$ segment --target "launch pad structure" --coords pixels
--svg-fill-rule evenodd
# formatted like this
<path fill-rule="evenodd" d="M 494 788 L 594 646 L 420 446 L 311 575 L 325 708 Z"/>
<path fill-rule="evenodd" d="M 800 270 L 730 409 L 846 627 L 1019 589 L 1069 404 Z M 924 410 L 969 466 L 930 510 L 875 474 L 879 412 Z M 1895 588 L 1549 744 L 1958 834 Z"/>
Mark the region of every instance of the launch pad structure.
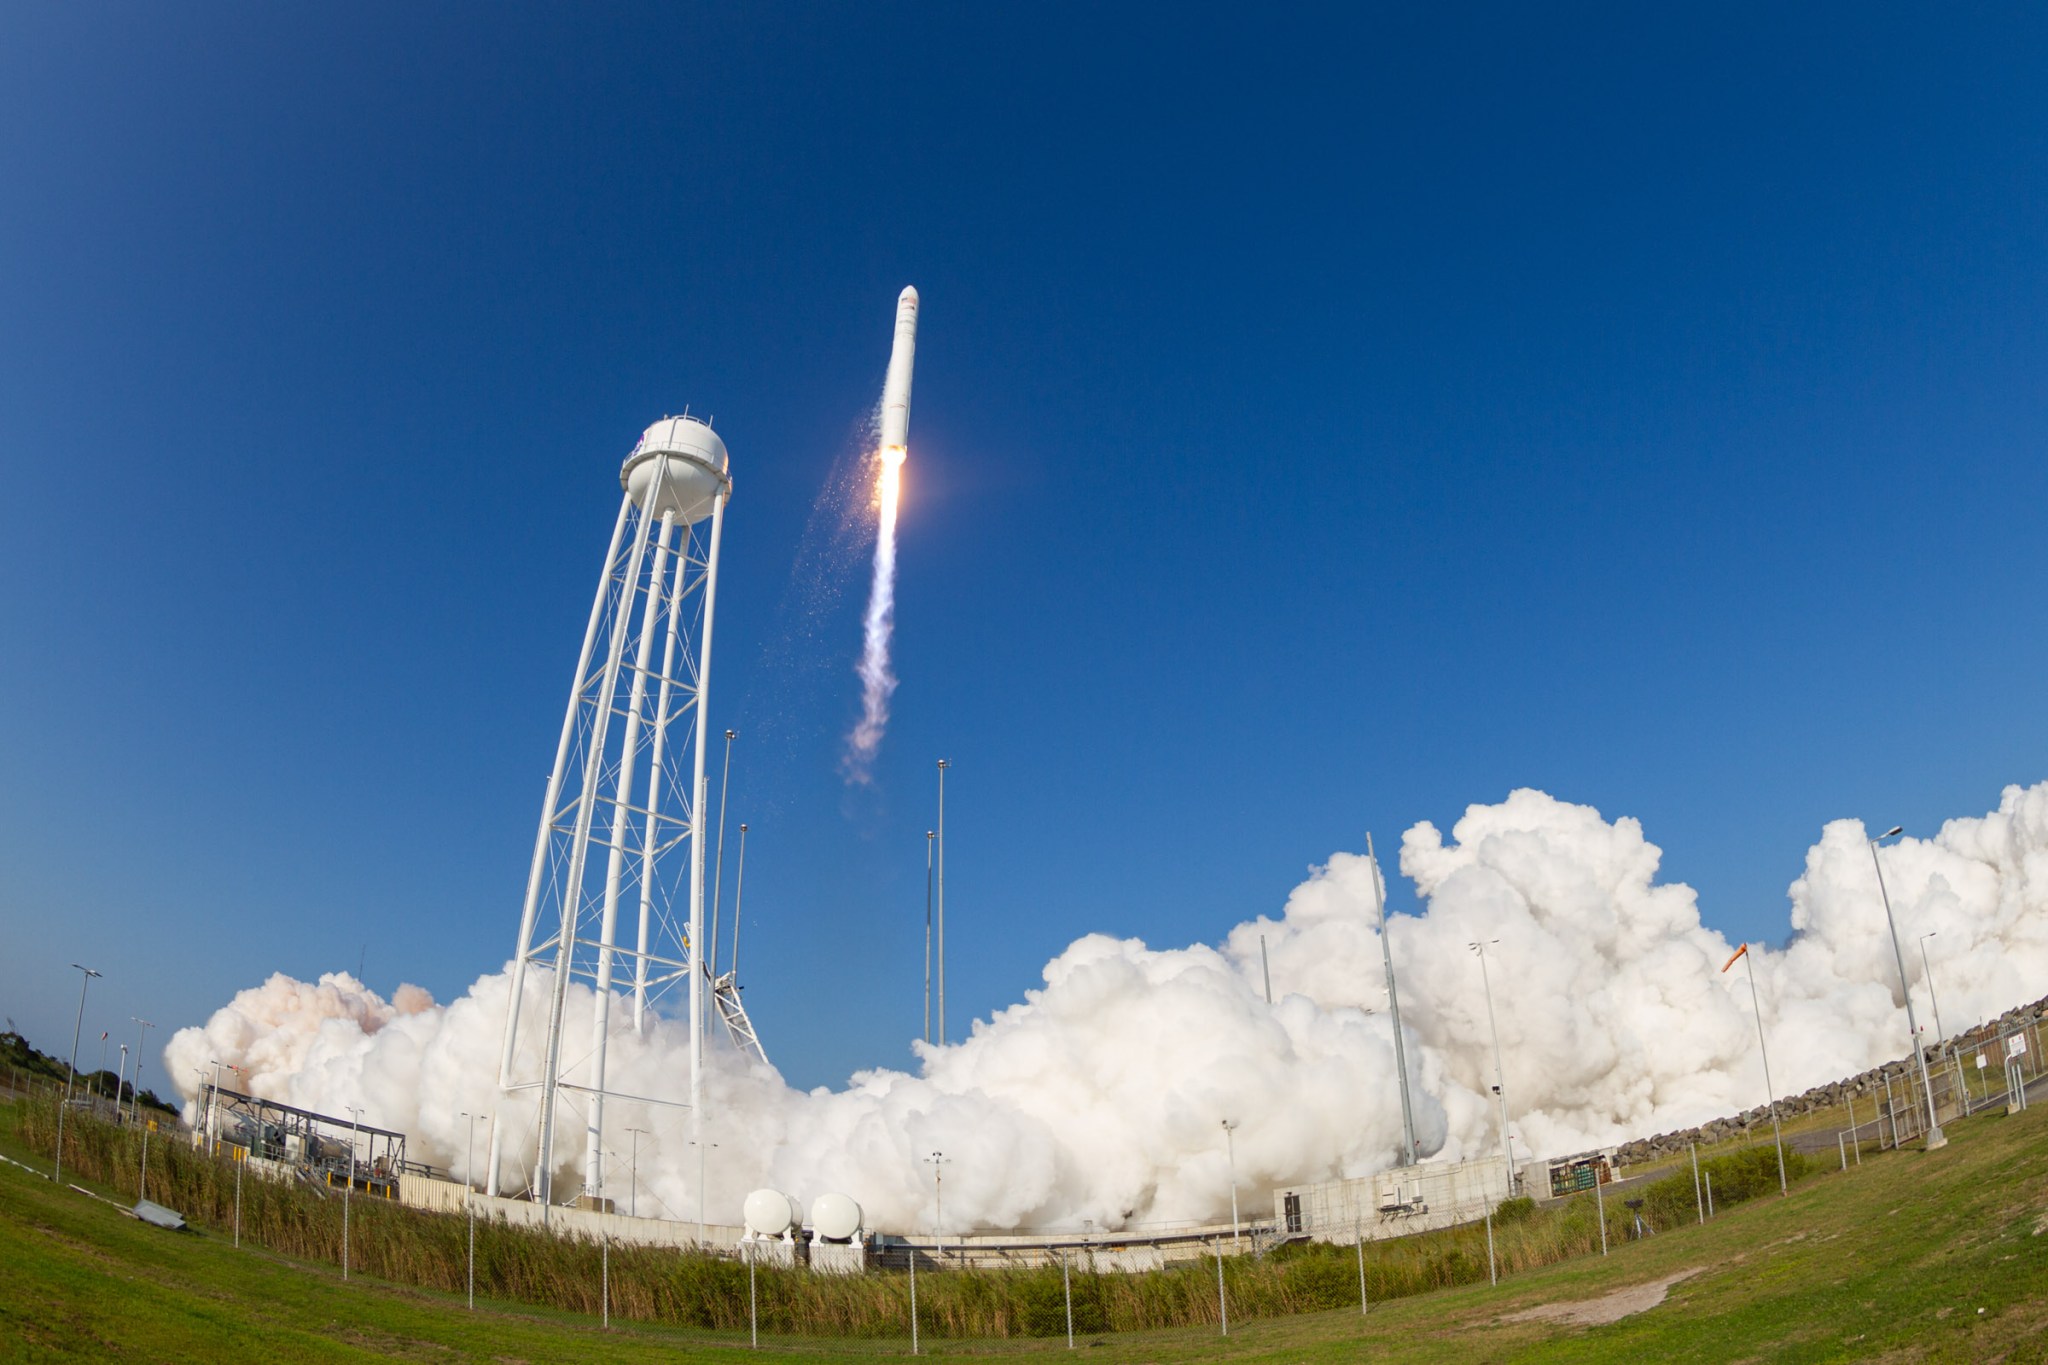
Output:
<path fill-rule="evenodd" d="M 697 949 L 705 940 L 705 812 L 709 685 L 723 514 L 731 493 L 728 451 L 708 423 L 687 415 L 649 426 L 620 468 L 621 502 L 579 654 L 539 820 L 512 963 L 499 1076 L 500 1098 L 491 1120 L 486 1187 L 495 1196 L 507 1162 L 530 1167 L 532 1197 L 545 1208 L 555 1202 L 559 1130 L 566 1109 L 580 1108 L 584 1126 L 582 1198 L 601 1205 L 606 1188 L 606 1101 L 685 1108 L 701 1128 L 707 1009 L 714 1007 L 737 1048 L 766 1061 L 733 979 Z M 688 1019 L 688 1096 L 623 1094 L 607 1079 L 607 1047 L 622 1033 L 642 1034 L 678 1012 Z M 513 1132 L 513 1096 L 537 1092 L 537 1117 L 524 1132 Z M 589 987 L 591 1016 L 581 1028 L 568 1018 L 572 983 Z M 543 1028 L 537 1068 L 519 1045 L 523 1029 Z"/>

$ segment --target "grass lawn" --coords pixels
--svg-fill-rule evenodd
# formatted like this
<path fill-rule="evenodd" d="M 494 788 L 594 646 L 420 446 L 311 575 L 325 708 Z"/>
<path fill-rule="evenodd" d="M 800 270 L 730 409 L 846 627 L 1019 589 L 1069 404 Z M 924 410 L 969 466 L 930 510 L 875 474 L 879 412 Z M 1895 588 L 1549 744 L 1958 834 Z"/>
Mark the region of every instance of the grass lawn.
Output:
<path fill-rule="evenodd" d="M 1759 1198 L 1712 1220 L 1510 1280 L 1392 1301 L 1365 1317 L 1343 1310 L 1238 1325 L 1227 1339 L 1199 1330 L 1079 1339 L 1090 1361 L 1313 1361 L 1702 1360 L 2048 1360 L 2048 1106 L 2039 1114 L 1990 1114 L 1953 1125 L 1947 1150 L 1866 1156 L 1862 1166 L 1808 1178 L 1787 1199 Z M 746 1344 L 679 1329 L 621 1323 L 482 1302 L 472 1315 L 458 1298 L 386 1284 L 245 1247 L 213 1232 L 163 1233 L 11 1164 L 0 1163 L 0 1359 L 102 1359 L 151 1361 L 504 1360 L 508 1361 L 740 1359 Z M 1513 1318 L 1529 1309 L 1561 1309 L 1679 1275 L 1662 1304 L 1604 1325 Z M 925 1354 L 941 1359 L 1063 1353 L 1064 1339 L 971 1343 L 924 1340 Z M 908 1342 L 763 1342 L 765 1347 L 817 1356 L 907 1354 Z M 0 1151 L 46 1170 L 48 1163 L 8 1143 Z"/>

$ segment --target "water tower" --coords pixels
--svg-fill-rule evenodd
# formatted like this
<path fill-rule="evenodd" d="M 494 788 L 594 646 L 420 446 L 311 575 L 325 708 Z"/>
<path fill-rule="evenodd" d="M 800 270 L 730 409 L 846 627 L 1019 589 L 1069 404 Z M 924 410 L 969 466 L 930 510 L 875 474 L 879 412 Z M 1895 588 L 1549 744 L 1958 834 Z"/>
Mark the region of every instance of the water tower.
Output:
<path fill-rule="evenodd" d="M 731 991 L 693 951 L 704 939 L 704 799 L 709 683 L 722 516 L 731 492 L 728 451 L 709 424 L 684 415 L 649 426 L 619 471 L 623 496 L 577 662 L 536 836 L 520 921 L 501 1056 L 500 1086 L 506 1095 L 538 1091 L 537 1120 L 514 1131 L 502 1104 L 492 1123 L 487 1189 L 497 1193 L 501 1154 L 521 1165 L 533 1153 L 533 1198 L 553 1204 L 558 1127 L 580 1118 L 584 1128 L 584 1194 L 596 1200 L 604 1193 L 606 1057 L 611 1038 L 650 1026 L 655 1012 L 688 1014 L 690 1046 L 689 1107 L 700 1122 L 707 998 Z M 583 1021 L 567 1017 L 572 981 L 592 988 L 592 1014 Z M 545 1029 L 538 1062 L 517 1047 L 523 1030 Z M 738 996 L 717 1001 L 731 1029 Z"/>

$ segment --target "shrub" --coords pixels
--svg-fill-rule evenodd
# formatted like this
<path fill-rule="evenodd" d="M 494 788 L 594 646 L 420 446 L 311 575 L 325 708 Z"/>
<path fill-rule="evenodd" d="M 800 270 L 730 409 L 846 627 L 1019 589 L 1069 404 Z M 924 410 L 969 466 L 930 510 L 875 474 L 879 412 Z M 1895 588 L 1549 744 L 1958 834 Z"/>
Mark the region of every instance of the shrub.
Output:
<path fill-rule="evenodd" d="M 1778 1159 L 1775 1144 L 1752 1147 L 1708 1158 L 1700 1163 L 1703 1182 L 1710 1175 L 1715 1208 L 1724 1208 L 1764 1194 L 1775 1193 L 1779 1186 Z M 1646 1214 L 1654 1228 L 1667 1228 L 1698 1217 L 1698 1197 L 1690 1167 L 1683 1167 L 1648 1186 L 1644 1192 Z M 1795 1182 L 1813 1171 L 1815 1165 L 1808 1156 L 1788 1146 L 1784 1152 L 1786 1180 Z"/>
<path fill-rule="evenodd" d="M 1519 1196 L 1503 1200 L 1495 1209 L 1493 1215 L 1494 1222 L 1501 1227 L 1527 1222 L 1535 1212 L 1535 1202 L 1532 1197 Z"/>

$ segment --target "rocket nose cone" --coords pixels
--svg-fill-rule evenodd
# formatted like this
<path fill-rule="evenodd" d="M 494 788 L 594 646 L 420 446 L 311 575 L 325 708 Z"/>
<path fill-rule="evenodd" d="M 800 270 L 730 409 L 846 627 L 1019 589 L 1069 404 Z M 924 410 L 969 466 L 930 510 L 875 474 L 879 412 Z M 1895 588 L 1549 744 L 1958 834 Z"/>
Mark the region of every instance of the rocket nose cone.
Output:
<path fill-rule="evenodd" d="M 918 303 L 919 299 L 918 293 L 914 286 L 906 286 L 899 295 L 899 305 L 906 304 L 914 306 Z"/>

